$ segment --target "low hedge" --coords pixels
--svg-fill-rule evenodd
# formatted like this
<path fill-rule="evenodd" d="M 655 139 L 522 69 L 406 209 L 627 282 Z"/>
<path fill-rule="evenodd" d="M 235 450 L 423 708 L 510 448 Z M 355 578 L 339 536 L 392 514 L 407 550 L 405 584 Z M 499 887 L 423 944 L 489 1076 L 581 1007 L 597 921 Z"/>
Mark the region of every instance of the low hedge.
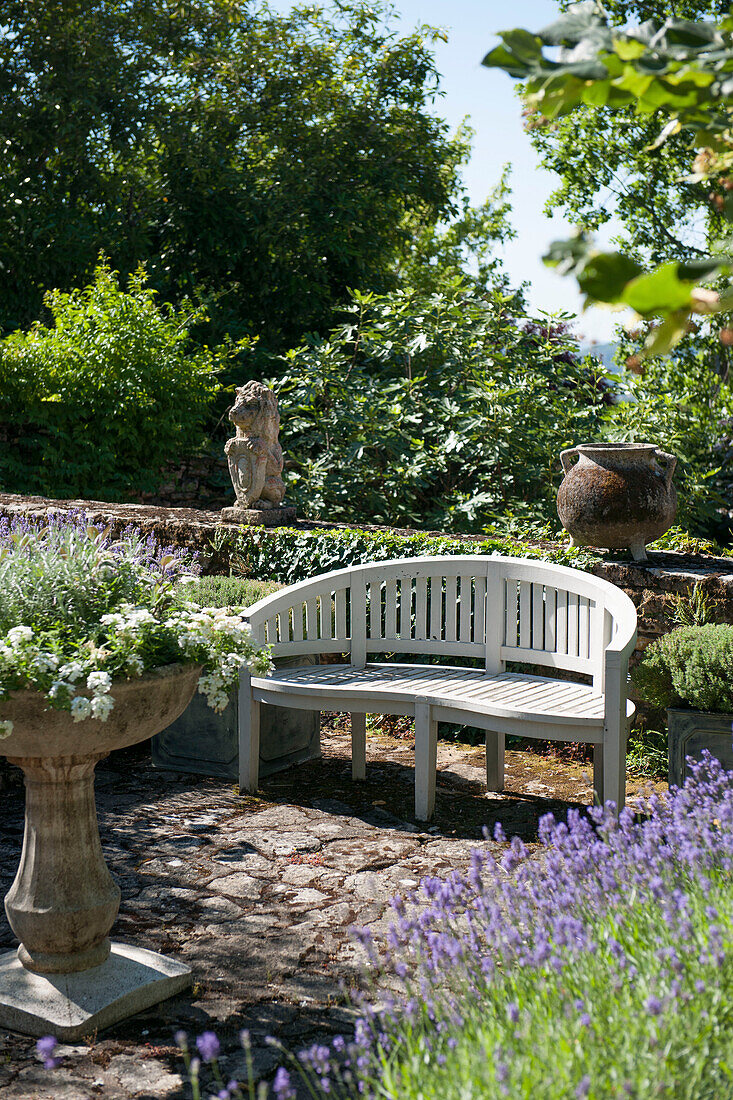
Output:
<path fill-rule="evenodd" d="M 215 575 L 199 577 L 194 581 L 186 582 L 186 595 L 193 602 L 205 607 L 248 607 L 275 591 L 281 586 L 276 584 L 239 576 L 227 576 Z"/>
<path fill-rule="evenodd" d="M 230 537 L 229 558 L 232 571 L 246 577 L 290 584 L 327 572 L 363 563 L 425 555 L 497 554 L 535 559 L 590 570 L 600 557 L 588 550 L 561 544 L 538 546 L 507 537 L 490 537 L 474 540 L 453 536 L 438 536 L 420 533 L 398 534 L 387 530 L 373 531 L 361 529 L 313 529 L 278 528 L 267 533 L 261 528 L 243 527 Z"/>
<path fill-rule="evenodd" d="M 725 624 L 708 624 L 699 626 L 687 626 L 676 629 L 656 640 L 645 649 L 641 662 L 633 671 L 632 680 L 642 698 L 652 705 L 663 708 L 680 707 L 720 713 L 733 713 L 733 626 Z"/>

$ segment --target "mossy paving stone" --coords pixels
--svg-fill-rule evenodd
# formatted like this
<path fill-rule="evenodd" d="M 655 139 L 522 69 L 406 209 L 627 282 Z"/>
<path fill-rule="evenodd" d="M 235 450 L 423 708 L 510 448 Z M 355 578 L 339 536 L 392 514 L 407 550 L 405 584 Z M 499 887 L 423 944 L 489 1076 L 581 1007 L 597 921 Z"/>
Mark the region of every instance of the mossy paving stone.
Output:
<path fill-rule="evenodd" d="M 351 782 L 349 722 L 329 715 L 323 729 L 324 758 L 264 780 L 257 797 L 243 797 L 226 781 L 153 771 L 146 745 L 114 755 L 98 767 L 97 799 L 103 844 L 113 874 L 123 884 L 123 904 L 113 935 L 184 959 L 192 965 L 197 981 L 192 993 L 178 997 L 66 1050 L 62 1068 L 47 1072 L 36 1059 L 32 1039 L 0 1032 L 0 1100 L 135 1100 L 186 1097 L 172 1035 L 180 1028 L 192 1036 L 213 1028 L 222 1040 L 225 1076 L 242 1073 L 241 1028 L 250 1028 L 257 1072 L 271 1074 L 276 1066 L 265 1036 L 272 1035 L 294 1050 L 351 1028 L 341 988 L 358 980 L 359 950 L 348 936 L 351 923 L 366 923 L 383 932 L 388 922 L 387 898 L 412 887 L 422 875 L 465 867 L 474 843 L 498 852 L 501 847 L 483 840 L 483 826 L 492 831 L 496 822 L 537 850 L 537 824 L 545 812 L 565 813 L 570 805 L 582 807 L 589 797 L 593 765 L 530 752 L 507 752 L 507 791 L 487 796 L 482 786 L 483 754 L 474 747 L 441 741 L 435 817 L 429 825 L 414 820 L 413 744 L 404 723 L 401 736 L 390 736 L 388 723 L 369 731 L 367 780 Z M 15 872 L 22 834 L 22 790 L 4 791 L 0 889 L 6 893 Z M 3 914 L 0 918 L 0 949 L 10 949 L 15 942 Z M 630 801 L 644 785 L 661 792 L 664 785 L 629 781 Z"/>

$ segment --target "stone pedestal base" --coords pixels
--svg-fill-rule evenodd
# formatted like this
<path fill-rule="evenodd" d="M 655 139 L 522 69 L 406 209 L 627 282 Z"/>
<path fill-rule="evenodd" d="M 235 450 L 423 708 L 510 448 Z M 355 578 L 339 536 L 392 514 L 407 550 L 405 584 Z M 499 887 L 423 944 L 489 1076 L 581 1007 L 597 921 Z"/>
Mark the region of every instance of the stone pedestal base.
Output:
<path fill-rule="evenodd" d="M 284 526 L 294 522 L 296 518 L 296 508 L 291 506 L 283 506 L 265 509 L 249 508 L 242 508 L 237 505 L 222 509 L 221 515 L 223 523 L 271 527 Z"/>
<path fill-rule="evenodd" d="M 75 1041 L 118 1022 L 188 988 L 192 981 L 191 970 L 183 964 L 142 948 L 113 943 L 110 955 L 103 964 L 85 971 L 65 974 L 40 974 L 24 969 L 15 951 L 0 955 L 0 1028 L 36 1037 L 53 1035 L 61 1041 Z"/>

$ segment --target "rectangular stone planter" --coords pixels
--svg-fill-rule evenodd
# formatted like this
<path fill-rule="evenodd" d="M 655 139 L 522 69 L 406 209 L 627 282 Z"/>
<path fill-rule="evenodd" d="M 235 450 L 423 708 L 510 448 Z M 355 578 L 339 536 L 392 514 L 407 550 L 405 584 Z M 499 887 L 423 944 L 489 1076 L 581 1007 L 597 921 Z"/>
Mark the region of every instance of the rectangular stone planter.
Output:
<path fill-rule="evenodd" d="M 712 713 L 681 709 L 669 709 L 667 713 L 668 721 L 669 781 L 670 785 L 682 786 L 689 772 L 685 757 L 689 756 L 698 759 L 705 748 L 719 760 L 725 769 L 733 771 L 733 714 Z"/>
<path fill-rule="evenodd" d="M 152 759 L 154 767 L 235 780 L 239 777 L 238 730 L 238 688 L 231 693 L 229 704 L 223 712 L 217 713 L 208 706 L 204 696 L 197 692 L 186 710 L 173 724 L 152 739 Z M 308 760 L 320 758 L 320 715 L 316 712 L 263 705 L 261 719 L 260 758 L 260 776 L 264 777 Z M 278 667 L 316 663 L 312 654 L 275 662 Z"/>

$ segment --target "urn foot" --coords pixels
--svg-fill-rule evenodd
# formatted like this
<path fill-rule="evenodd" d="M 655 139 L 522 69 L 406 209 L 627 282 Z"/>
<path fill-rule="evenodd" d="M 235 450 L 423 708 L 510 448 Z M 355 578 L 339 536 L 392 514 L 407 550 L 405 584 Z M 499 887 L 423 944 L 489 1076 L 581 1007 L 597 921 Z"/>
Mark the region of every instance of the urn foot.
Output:
<path fill-rule="evenodd" d="M 0 956 L 0 1030 L 7 1029 L 36 1037 L 51 1035 L 62 1041 L 74 1041 L 110 1026 L 188 988 L 192 980 L 190 967 L 140 947 L 113 943 L 109 957 L 100 965 L 80 972 L 60 974 L 41 974 L 30 971 L 23 966 L 14 950 Z"/>

